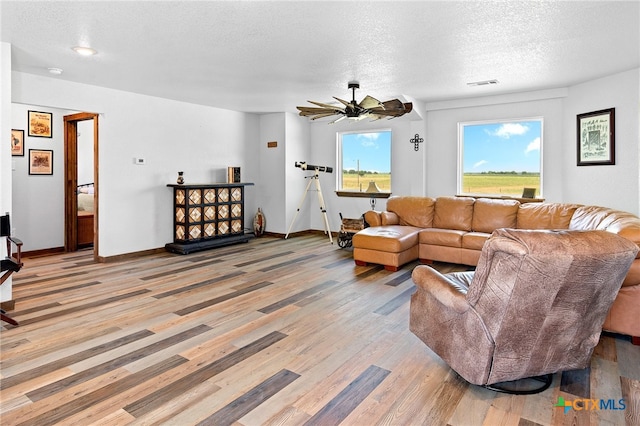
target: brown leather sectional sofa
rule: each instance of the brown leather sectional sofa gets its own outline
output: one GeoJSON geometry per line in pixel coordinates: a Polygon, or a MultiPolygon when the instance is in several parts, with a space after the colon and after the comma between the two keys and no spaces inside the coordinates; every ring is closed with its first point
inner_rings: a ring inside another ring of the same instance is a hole
{"type": "MultiPolygon", "coordinates": [[[[394,271],[404,264],[418,259],[423,263],[438,261],[476,266],[484,243],[496,228],[534,229],[603,230],[620,235],[640,246],[640,219],[633,214],[604,207],[557,203],[521,203],[517,200],[462,197],[408,197],[393,196],[387,200],[387,212],[370,211],[364,214],[369,227],[355,234],[352,239],[354,259],[357,265],[380,264],[389,270],[394,271]]],[[[640,344],[640,253],[633,262],[602,329],[633,336],[635,344],[640,344]]]]}

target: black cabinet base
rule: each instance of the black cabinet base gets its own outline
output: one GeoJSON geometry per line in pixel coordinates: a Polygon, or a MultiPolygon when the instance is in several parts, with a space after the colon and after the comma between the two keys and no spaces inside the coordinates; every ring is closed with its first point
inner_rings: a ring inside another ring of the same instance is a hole
{"type": "Polygon", "coordinates": [[[229,245],[248,242],[254,236],[251,234],[242,234],[244,235],[230,236],[218,239],[203,240],[198,242],[172,243],[168,243],[165,245],[165,249],[170,252],[180,254],[187,254],[198,251],[229,245]]]}

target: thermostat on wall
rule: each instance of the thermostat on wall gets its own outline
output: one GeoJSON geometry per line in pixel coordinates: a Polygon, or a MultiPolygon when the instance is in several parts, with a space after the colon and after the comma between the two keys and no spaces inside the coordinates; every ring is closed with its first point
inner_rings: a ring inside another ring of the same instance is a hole
{"type": "Polygon", "coordinates": [[[146,162],[145,158],[134,158],[134,163],[137,165],[145,165],[146,163],[146,162]]]}

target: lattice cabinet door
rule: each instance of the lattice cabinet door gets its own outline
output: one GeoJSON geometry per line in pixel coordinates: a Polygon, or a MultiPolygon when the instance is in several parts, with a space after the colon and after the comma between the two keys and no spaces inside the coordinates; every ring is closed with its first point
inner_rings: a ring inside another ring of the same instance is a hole
{"type": "Polygon", "coordinates": [[[216,201],[217,201],[215,188],[205,188],[203,194],[203,230],[202,228],[203,238],[214,238],[216,234],[216,220],[217,210],[216,201]]]}
{"type": "Polygon", "coordinates": [[[235,234],[240,233],[244,231],[244,223],[243,219],[244,215],[243,200],[243,187],[236,187],[230,189],[230,224],[231,232],[235,234]]]}
{"type": "Polygon", "coordinates": [[[191,240],[196,241],[202,238],[202,189],[188,189],[187,212],[189,226],[188,227],[188,239],[191,240]]]}
{"type": "Polygon", "coordinates": [[[174,230],[174,240],[179,241],[183,241],[187,239],[186,201],[186,190],[181,188],[180,189],[176,188],[174,191],[174,195],[175,209],[174,207],[175,214],[174,223],[175,221],[174,230]]]}

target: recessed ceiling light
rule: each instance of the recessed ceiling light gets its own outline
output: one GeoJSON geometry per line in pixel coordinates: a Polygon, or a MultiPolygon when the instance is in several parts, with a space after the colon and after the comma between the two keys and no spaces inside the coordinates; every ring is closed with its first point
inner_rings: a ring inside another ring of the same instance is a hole
{"type": "Polygon", "coordinates": [[[497,84],[500,82],[496,79],[490,79],[492,80],[488,80],[472,82],[467,83],[468,86],[476,86],[493,85],[497,84]]]}
{"type": "Polygon", "coordinates": [[[91,56],[97,54],[96,50],[89,47],[76,46],[71,49],[75,51],[75,52],[83,56],[91,56]]]}
{"type": "Polygon", "coordinates": [[[55,68],[51,67],[53,68],[48,68],[49,73],[56,75],[61,75],[63,72],[63,70],[59,68],[55,68]]]}

